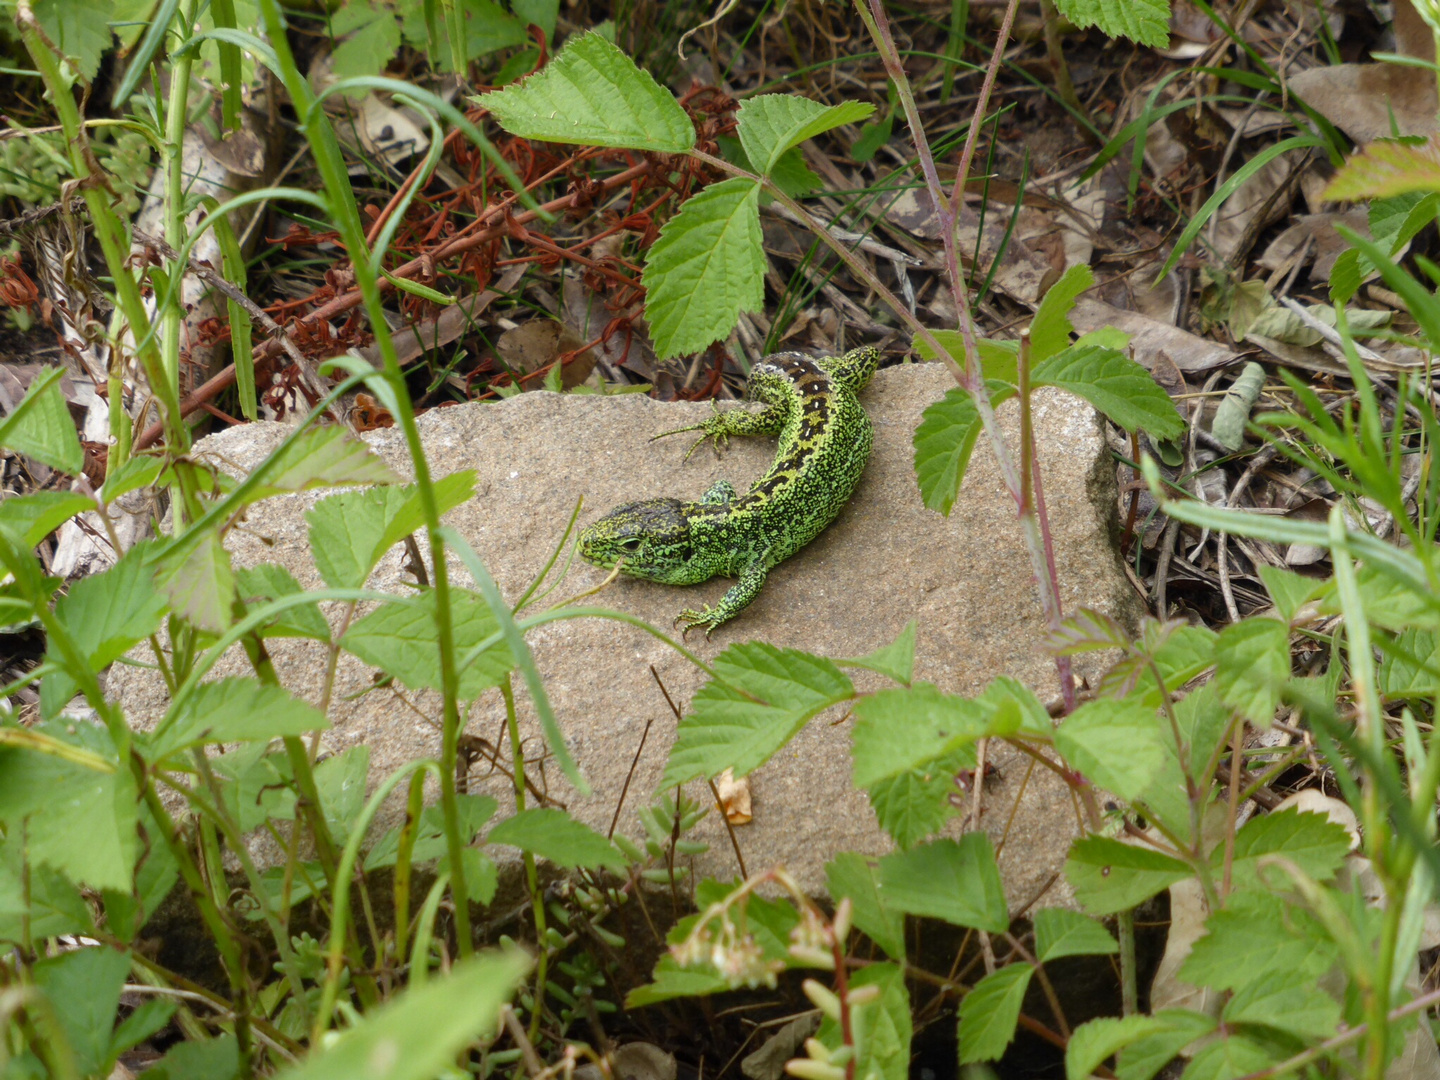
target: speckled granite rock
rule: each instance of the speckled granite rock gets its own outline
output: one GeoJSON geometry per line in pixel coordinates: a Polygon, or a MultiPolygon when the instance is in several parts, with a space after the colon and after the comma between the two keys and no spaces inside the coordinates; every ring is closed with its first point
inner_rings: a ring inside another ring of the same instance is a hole
{"type": "MultiPolygon", "coordinates": [[[[950,519],[923,508],[913,475],[911,437],[923,409],[953,384],[942,366],[920,365],[881,370],[862,397],[877,429],[874,455],[860,487],[838,520],[809,547],[773,571],[759,600],[710,640],[692,634],[691,646],[704,658],[749,638],[834,656],[858,656],[891,642],[911,618],[919,621],[916,675],[951,691],[978,692],[993,675],[1007,674],[1030,684],[1044,701],[1057,693],[1054,666],[1038,645],[1044,628],[1014,512],[982,438],[950,519]]],[[[516,599],[544,564],[580,495],[585,497],[582,524],[620,502],[662,493],[693,499],[722,476],[743,490],[773,456],[772,440],[734,440],[722,458],[701,449],[684,465],[685,438],[649,444],[650,436],[706,416],[709,404],[661,403],[640,396],[602,397],[529,393],[501,403],[440,409],[421,417],[422,433],[436,476],[471,467],[480,473],[476,497],[446,517],[479,550],[507,598],[516,599]]],[[[651,664],[682,708],[702,681],[700,673],[653,637],[613,621],[572,620],[539,627],[529,638],[567,741],[595,792],[581,800],[551,765],[542,775],[551,795],[592,826],[607,830],[646,723],[654,721],[620,817],[620,831],[641,834],[633,812],[652,797],[676,724],[649,672],[651,664]]],[[[890,848],[863,794],[852,790],[848,731],[829,714],[816,720],[753,778],[754,823],[735,830],[749,870],[784,863],[808,889],[822,889],[824,861],[844,849],[879,855],[890,848]]],[[[1036,397],[1035,422],[1064,605],[1097,607],[1130,621],[1135,602],[1112,546],[1113,474],[1095,415],[1085,402],[1047,389],[1036,397]]],[[[996,842],[1010,907],[1068,902],[1068,888],[1057,873],[1078,823],[1071,797],[1051,774],[1002,745],[990,753],[1001,774],[985,788],[983,824],[996,842]]],[[[364,742],[371,751],[372,782],[409,759],[439,754],[438,704],[433,695],[357,694],[371,685],[371,670],[343,655],[335,678],[326,746],[336,750],[364,742]]],[[[320,497],[313,493],[259,503],[230,541],[237,566],[278,561],[308,587],[322,584],[310,558],[304,512],[320,497]]],[[[623,580],[595,600],[667,628],[680,607],[714,602],[729,584],[720,579],[688,590],[623,580]]],[[[278,425],[253,424],[204,439],[195,449],[231,470],[252,467],[284,437],[278,425]]],[[[314,642],[274,641],[274,660],[285,686],[318,702],[324,681],[323,650],[314,642]]],[[[140,724],[159,714],[162,687],[143,670],[116,668],[110,687],[140,724]]],[[[694,861],[699,875],[734,876],[738,867],[715,814],[700,827],[712,849],[694,861]]],[[[504,706],[493,689],[470,710],[468,732],[498,741],[504,706]]],[[[371,587],[400,592],[406,580],[400,547],[388,553],[371,578],[371,587]]],[[[404,475],[411,473],[398,432],[369,433],[372,447],[404,475]]],[[[603,573],[577,561],[553,598],[597,585],[603,573]]],[[[506,778],[475,766],[469,788],[506,801],[506,778]]],[[[521,703],[531,759],[541,748],[526,702],[521,703]]],[[[1007,407],[1001,419],[1013,432],[1017,413],[1007,407]]]]}

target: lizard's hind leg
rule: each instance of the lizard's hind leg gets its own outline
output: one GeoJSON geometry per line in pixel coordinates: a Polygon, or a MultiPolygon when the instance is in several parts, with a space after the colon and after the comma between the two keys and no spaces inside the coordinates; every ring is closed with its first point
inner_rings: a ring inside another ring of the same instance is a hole
{"type": "Polygon", "coordinates": [[[692,431],[701,431],[701,435],[686,453],[686,461],[706,439],[713,439],[717,453],[730,436],[754,436],[777,435],[783,429],[789,410],[782,404],[770,404],[758,411],[751,411],[742,407],[719,411],[712,398],[712,405],[716,410],[714,415],[699,423],[663,432],[653,437],[652,441],[669,435],[692,431]]]}

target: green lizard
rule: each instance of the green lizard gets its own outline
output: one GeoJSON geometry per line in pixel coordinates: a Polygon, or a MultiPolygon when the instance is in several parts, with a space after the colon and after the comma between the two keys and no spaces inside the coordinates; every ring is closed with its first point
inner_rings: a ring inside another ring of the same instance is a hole
{"type": "Polygon", "coordinates": [[[877,368],[881,354],[869,346],[835,357],[816,359],[794,352],[772,354],[752,368],[747,397],[764,405],[758,412],[741,409],[719,412],[705,421],[656,436],[702,431],[689,453],[710,437],[718,448],[729,436],[779,435],[778,453],[774,465],[741,496],[727,480],[718,481],[695,503],[672,498],[653,498],[618,506],[580,532],[579,548],[582,558],[605,569],[619,567],[625,575],[675,585],[697,584],[719,575],[738,579],[714,608],[684,609],[675,621],[686,631],[702,626],[707,634],[742,611],[759,593],[770,570],[816,537],[838,515],[856,487],[873,447],[873,428],[857,397],[877,368]]]}

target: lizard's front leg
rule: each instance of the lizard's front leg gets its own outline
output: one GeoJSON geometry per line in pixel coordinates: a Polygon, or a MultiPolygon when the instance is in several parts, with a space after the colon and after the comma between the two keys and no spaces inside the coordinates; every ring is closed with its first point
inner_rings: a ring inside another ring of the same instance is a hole
{"type": "Polygon", "coordinates": [[[707,605],[700,610],[686,609],[676,618],[676,625],[683,625],[682,638],[695,627],[704,627],[707,639],[714,629],[737,615],[757,597],[765,582],[769,568],[764,558],[757,560],[744,570],[735,585],[726,591],[713,609],[707,605]]]}

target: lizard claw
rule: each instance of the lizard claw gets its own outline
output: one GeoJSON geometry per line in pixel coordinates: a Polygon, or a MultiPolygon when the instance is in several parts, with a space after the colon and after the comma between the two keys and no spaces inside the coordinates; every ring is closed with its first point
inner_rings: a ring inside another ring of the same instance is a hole
{"type": "Polygon", "coordinates": [[[719,623],[715,618],[716,612],[707,605],[701,610],[685,609],[677,616],[672,625],[679,625],[684,624],[682,630],[682,642],[691,630],[698,628],[704,628],[707,641],[719,623]]]}

